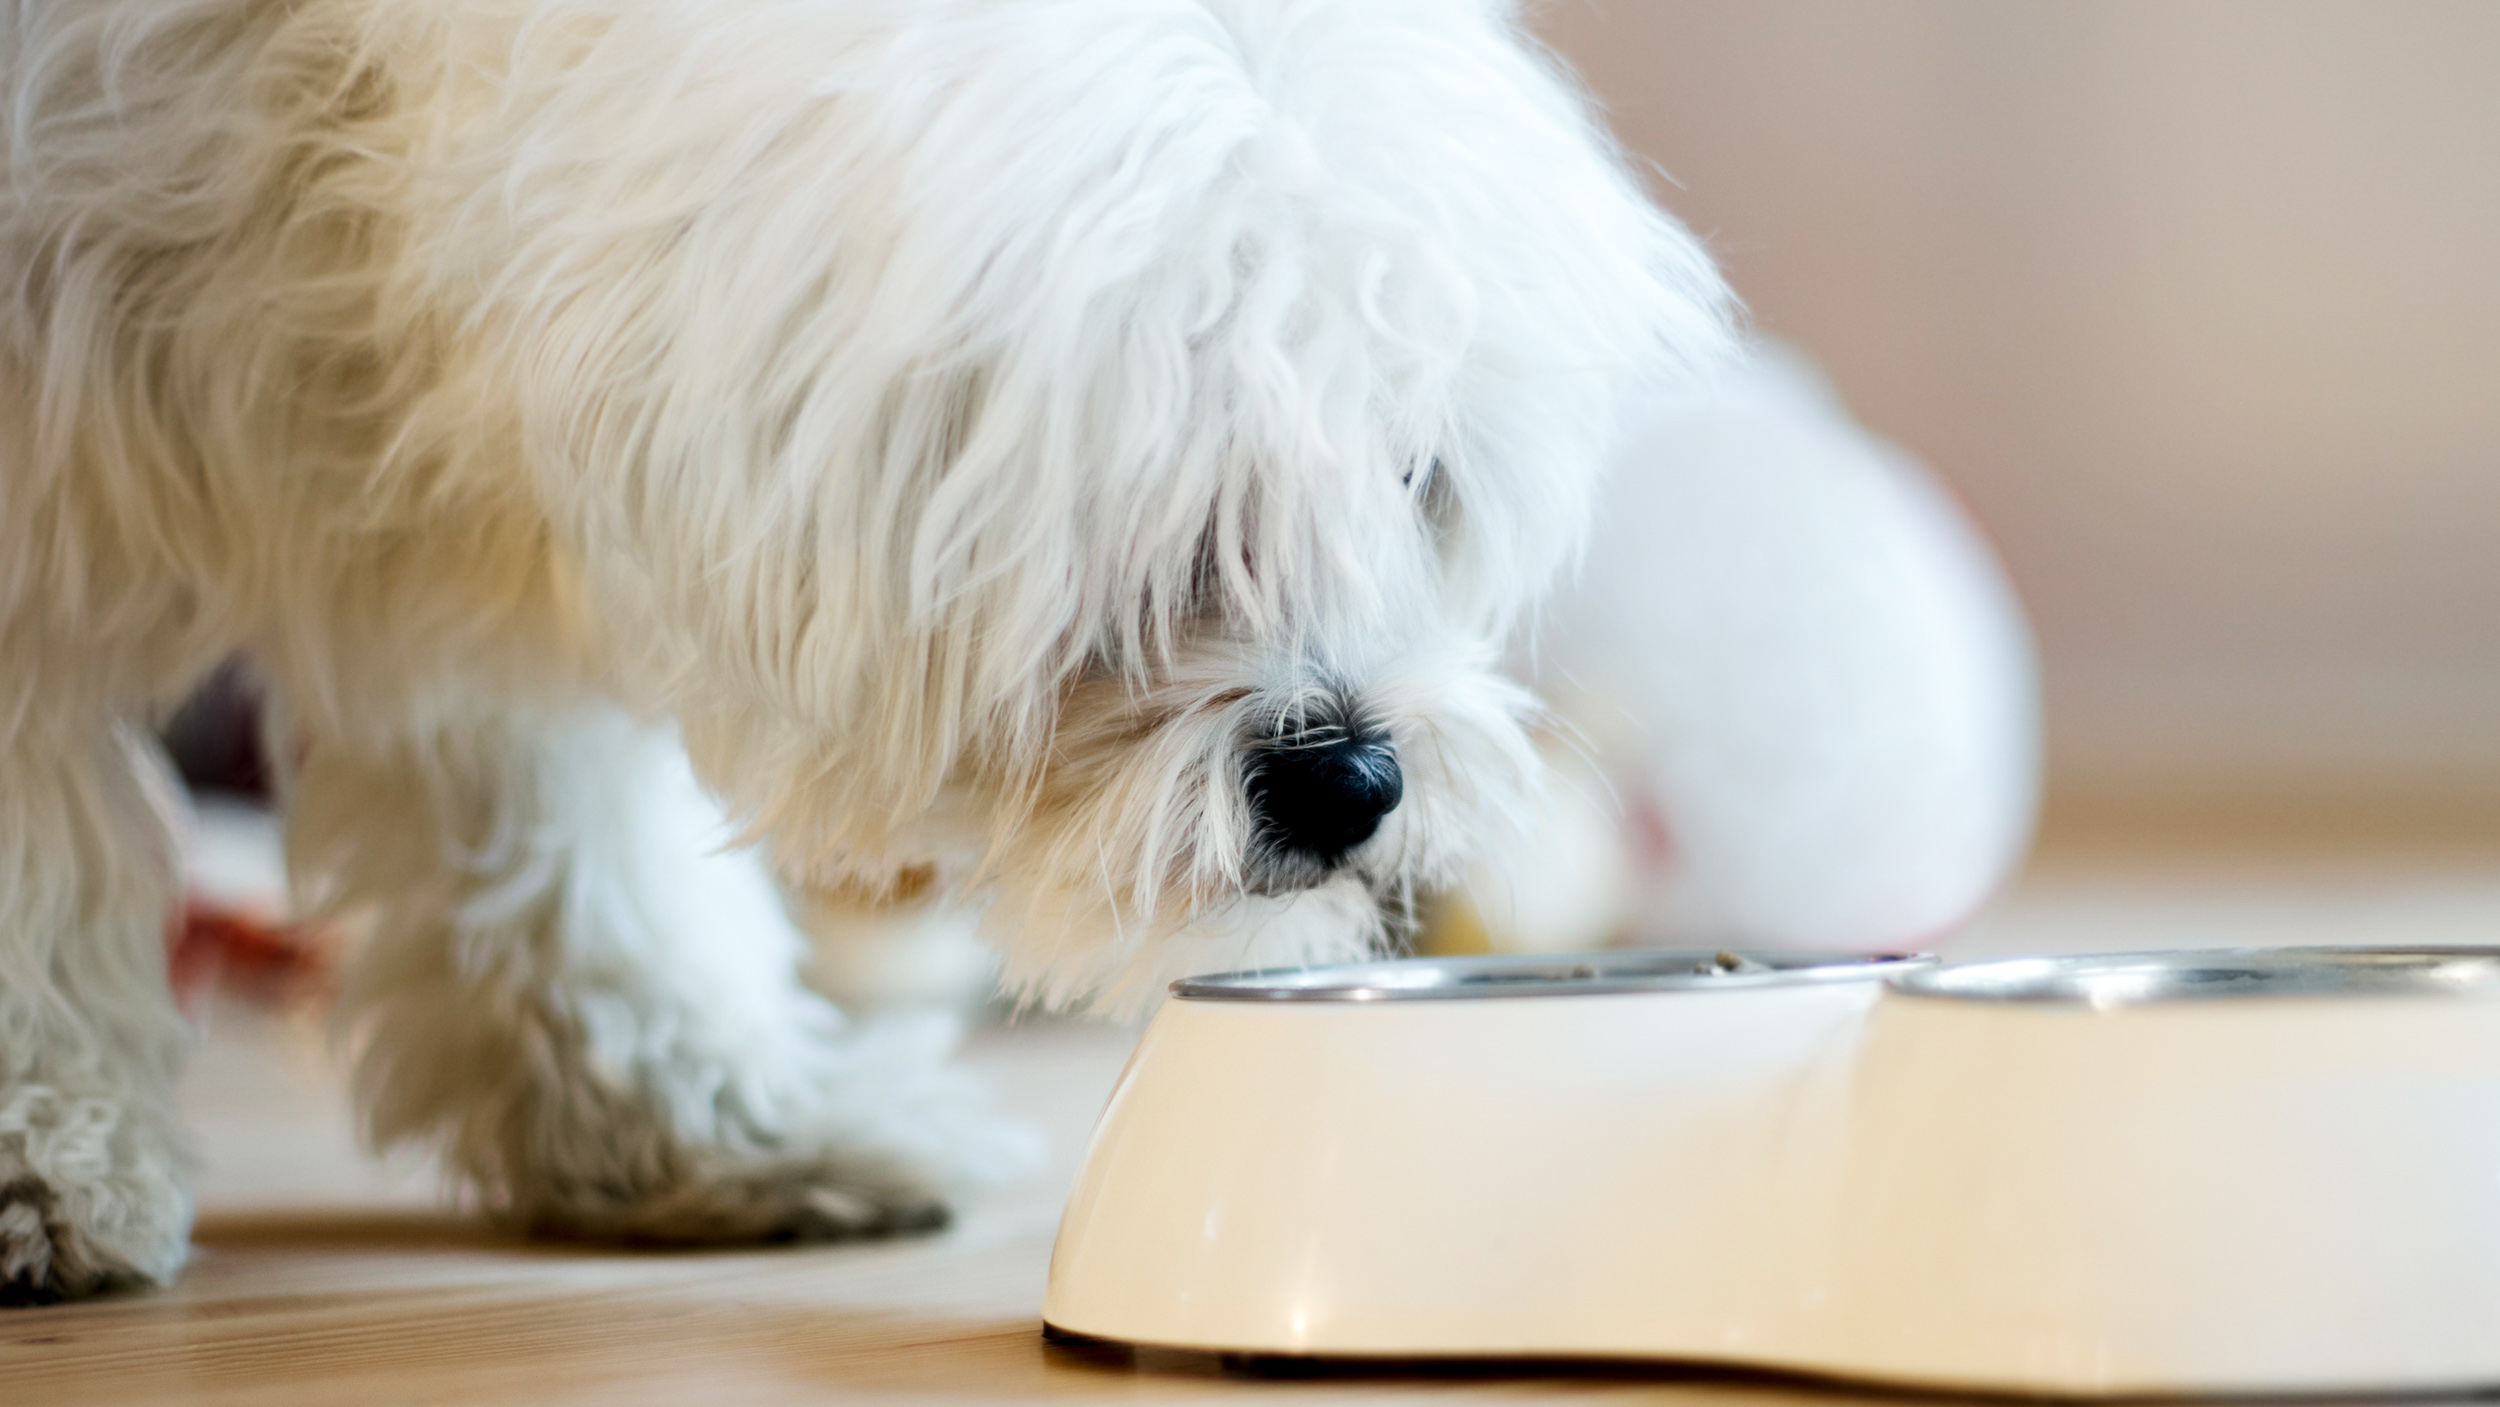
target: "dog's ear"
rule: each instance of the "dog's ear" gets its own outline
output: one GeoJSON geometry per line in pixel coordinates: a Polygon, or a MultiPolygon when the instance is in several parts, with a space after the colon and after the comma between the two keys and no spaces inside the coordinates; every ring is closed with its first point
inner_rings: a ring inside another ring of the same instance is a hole
{"type": "Polygon", "coordinates": [[[1046,730],[1050,682],[1071,602],[1053,553],[1068,536],[1067,507],[982,477],[1022,430],[988,409],[1000,398],[998,337],[1037,290],[1010,255],[1052,214],[1049,200],[1000,176],[1047,155],[979,77],[1017,38],[978,26],[875,29],[839,6],[722,9],[689,32],[670,7],[624,7],[593,28],[546,26],[515,37],[493,92],[479,95],[462,167],[425,190],[443,203],[420,214],[425,265],[409,272],[468,334],[475,399],[515,426],[529,479],[619,648],[644,655],[627,673],[662,685],[646,706],[676,712],[738,806],[765,815],[805,788],[820,789],[808,809],[871,824],[921,808],[974,746],[1024,748],[1046,730]],[[878,80],[908,71],[928,86],[878,80]]]}
{"type": "Polygon", "coordinates": [[[1697,245],[1647,203],[1582,98],[1499,14],[1422,0],[1145,12],[1081,4],[934,11],[882,29],[848,6],[707,7],[691,29],[676,6],[620,7],[596,29],[540,28],[514,40],[499,87],[475,108],[474,181],[427,217],[428,276],[482,350],[479,395],[519,426],[531,481],[622,645],[641,649],[711,780],[756,816],[815,815],[864,834],[909,825],[955,777],[1038,766],[1064,690],[1089,671],[1136,669],[1217,574],[1224,625],[1283,657],[1377,634],[1424,609],[1494,633],[1543,587],[1582,530],[1621,385],[1638,366],[1697,361],[1726,339],[1724,292],[1697,245]],[[1421,451],[1444,457],[1423,516],[1397,475],[1421,451]]]}

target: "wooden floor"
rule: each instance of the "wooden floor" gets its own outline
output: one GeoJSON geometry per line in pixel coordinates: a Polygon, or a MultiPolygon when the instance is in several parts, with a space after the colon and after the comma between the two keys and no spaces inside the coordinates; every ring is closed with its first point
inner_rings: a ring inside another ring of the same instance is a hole
{"type": "MultiPolygon", "coordinates": [[[[507,1404],[1009,1402],[1104,1397],[1162,1400],[1257,1394],[1296,1402],[1553,1394],[1700,1403],[1849,1402],[1847,1392],[1798,1383],[1653,1374],[1482,1372],[1263,1379],[1179,1355],[1133,1358],[1044,1346],[1037,1316],[1053,1225],[1086,1130],[1131,1041],[1124,1031],[1051,1024],[983,1033],[970,1053],[1012,1106],[1046,1126],[1057,1148],[1048,1176],[979,1207],[948,1233],[898,1244],[732,1253],[635,1254],[518,1243],[439,1203],[427,1167],[374,1165],[355,1151],[337,1078],[315,1029],[241,1008],[222,1010],[186,1092],[206,1158],[195,1262],[177,1290],[0,1315],[0,1404],[507,1404]]],[[[2500,942],[2500,847],[2483,837],[2306,829],[2248,840],[2249,829],[2163,823],[2058,834],[2013,895],[1951,947],[1957,953],[2255,942],[2500,942]]]]}

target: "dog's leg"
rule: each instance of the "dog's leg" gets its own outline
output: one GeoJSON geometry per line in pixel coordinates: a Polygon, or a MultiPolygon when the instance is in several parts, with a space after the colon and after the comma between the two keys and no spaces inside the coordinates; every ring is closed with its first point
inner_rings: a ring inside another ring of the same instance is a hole
{"type": "Polygon", "coordinates": [[[369,1133],[378,1144],[434,1140],[495,1209],[524,1225],[550,1232],[662,1243],[834,1238],[916,1229],[940,1222],[951,1195],[1016,1170],[1029,1156],[1027,1136],[982,1114],[962,1075],[940,1068],[944,1051],[895,1029],[864,1035],[796,981],[802,945],[761,862],[736,848],[670,734],[599,711],[537,724],[509,718],[386,748],[317,742],[300,771],[290,814],[291,862],[327,903],[373,910],[374,931],[347,984],[362,1043],[357,1076],[369,1133]]]}
{"type": "Polygon", "coordinates": [[[187,1159],[171,1097],[189,1037],[166,985],[165,945],[177,871],[162,803],[150,797],[151,774],[169,784],[143,736],[113,727],[102,708],[73,708],[69,690],[25,688],[0,699],[0,1304],[38,1303],[129,1284],[169,1281],[186,1257],[191,1211],[187,1159]]]}

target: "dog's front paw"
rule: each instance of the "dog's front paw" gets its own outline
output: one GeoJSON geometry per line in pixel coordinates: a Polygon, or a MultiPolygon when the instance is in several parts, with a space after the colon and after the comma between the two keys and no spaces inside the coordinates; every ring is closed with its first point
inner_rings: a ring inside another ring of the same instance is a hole
{"type": "Polygon", "coordinates": [[[61,1213],[59,1196],[45,1183],[28,1175],[0,1184],[0,1308],[48,1304],[114,1287],[115,1278],[111,1269],[61,1213]]]}
{"type": "Polygon", "coordinates": [[[168,1283],[186,1257],[190,1208],[177,1159],[166,1140],[127,1123],[123,1106],[100,1098],[71,1098],[49,1087],[28,1085],[0,1093],[0,1307],[40,1305],[131,1286],[168,1283]]]}
{"type": "Polygon", "coordinates": [[[711,1169],[625,1205],[598,1198],[540,1207],[532,1228],[543,1234],[669,1246],[831,1242],[925,1232],[943,1228],[952,1217],[948,1202],[930,1189],[864,1172],[841,1158],[799,1159],[711,1169]]]}
{"type": "Polygon", "coordinates": [[[677,1246],[839,1241],[925,1232],[946,1226],[959,1200],[1029,1174],[1041,1160],[1042,1142],[1034,1129],[992,1113],[980,1082],[939,1064],[942,1043],[901,1023],[818,1045],[783,1069],[768,1093],[723,1098],[723,1072],[692,1062],[647,1068],[638,1089],[627,1095],[581,1077],[557,1094],[541,1090],[528,1106],[566,1114],[562,1121],[524,1120],[478,1184],[509,1218],[537,1233],[571,1238],[677,1246]]]}
{"type": "Polygon", "coordinates": [[[913,1122],[916,1137],[878,1145],[843,1141],[766,1153],[680,1146],[665,1157],[672,1170],[659,1179],[570,1176],[553,1185],[515,1187],[515,1210],[533,1232],[561,1237],[675,1246],[832,1242],[931,1232],[948,1225],[956,1198],[1025,1174],[1040,1160],[1040,1139],[1024,1125],[956,1110],[922,1110],[913,1122]]]}

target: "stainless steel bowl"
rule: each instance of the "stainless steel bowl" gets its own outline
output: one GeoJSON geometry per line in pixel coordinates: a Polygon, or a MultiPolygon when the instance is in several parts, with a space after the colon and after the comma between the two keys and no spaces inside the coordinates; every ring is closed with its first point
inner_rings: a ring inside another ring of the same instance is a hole
{"type": "Polygon", "coordinates": [[[1936,959],[1924,954],[1867,954],[1832,952],[1772,952],[1724,950],[1618,951],[1553,955],[1514,955],[1395,959],[1304,968],[1272,969],[1192,977],[1172,984],[1173,995],[1185,1000],[1362,1002],[1599,995],[1620,993],[1763,987],[1876,979],[1931,966],[1936,959]]]}
{"type": "Polygon", "coordinates": [[[1894,989],[1906,996],[1966,1001],[2068,1004],[2114,1009],[2186,1002],[2275,998],[2383,998],[2500,995],[2500,948],[2319,948],[2184,950],[2025,958],[1909,969],[1893,977],[1894,989]]]}

